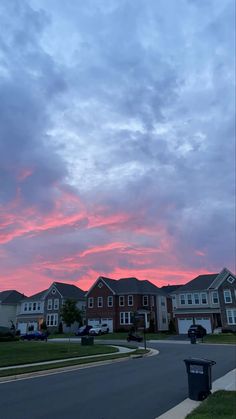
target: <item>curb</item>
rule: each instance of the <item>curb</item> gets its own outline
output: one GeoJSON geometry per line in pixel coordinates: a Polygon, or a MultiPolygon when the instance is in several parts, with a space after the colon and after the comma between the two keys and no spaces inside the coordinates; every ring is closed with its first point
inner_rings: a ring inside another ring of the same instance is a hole
{"type": "MultiPolygon", "coordinates": [[[[201,401],[196,401],[188,398],[183,401],[177,405],[160,416],[155,419],[183,419],[197,407],[203,402],[201,401]]],[[[212,384],[212,393],[213,393],[219,390],[236,391],[236,369],[233,369],[223,376],[216,380],[212,384]]]]}

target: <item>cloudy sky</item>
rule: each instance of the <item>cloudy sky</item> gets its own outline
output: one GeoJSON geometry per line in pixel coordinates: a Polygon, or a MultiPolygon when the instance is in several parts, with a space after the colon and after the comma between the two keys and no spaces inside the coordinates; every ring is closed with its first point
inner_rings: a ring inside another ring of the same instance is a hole
{"type": "Polygon", "coordinates": [[[55,280],[73,283],[86,290],[100,275],[116,278],[131,276],[149,280],[160,286],[173,283],[183,283],[202,273],[218,272],[225,266],[235,272],[235,85],[235,0],[229,0],[58,0],[1,0],[0,5],[0,289],[16,289],[28,295],[46,288],[55,280]]]}

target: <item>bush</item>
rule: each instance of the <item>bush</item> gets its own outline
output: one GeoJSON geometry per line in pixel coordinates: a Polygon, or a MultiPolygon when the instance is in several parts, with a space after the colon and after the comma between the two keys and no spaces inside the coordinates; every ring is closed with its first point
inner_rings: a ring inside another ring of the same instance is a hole
{"type": "Polygon", "coordinates": [[[7,342],[18,341],[19,339],[18,337],[10,336],[0,336],[0,343],[3,342],[7,342]]]}
{"type": "Polygon", "coordinates": [[[234,329],[227,328],[223,328],[222,331],[222,333],[227,333],[236,334],[236,331],[232,330],[234,329]]]}

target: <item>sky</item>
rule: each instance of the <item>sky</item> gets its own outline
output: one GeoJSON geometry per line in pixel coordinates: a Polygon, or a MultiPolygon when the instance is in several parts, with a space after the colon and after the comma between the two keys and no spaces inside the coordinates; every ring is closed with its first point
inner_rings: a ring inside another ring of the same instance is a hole
{"type": "Polygon", "coordinates": [[[28,295],[44,290],[54,281],[66,282],[87,290],[100,275],[116,279],[131,276],[149,280],[159,286],[184,283],[203,273],[215,273],[226,267],[235,273],[235,0],[69,0],[1,0],[0,6],[0,290],[15,289],[28,295]]]}

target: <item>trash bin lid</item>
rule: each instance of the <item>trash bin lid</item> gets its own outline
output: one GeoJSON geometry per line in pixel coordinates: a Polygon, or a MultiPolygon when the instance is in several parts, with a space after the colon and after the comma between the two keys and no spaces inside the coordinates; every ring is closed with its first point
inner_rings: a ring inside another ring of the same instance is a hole
{"type": "Polygon", "coordinates": [[[199,365],[215,365],[216,363],[215,361],[206,359],[196,358],[191,358],[187,359],[184,359],[184,361],[186,364],[199,365]]]}

